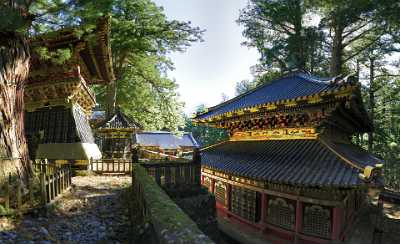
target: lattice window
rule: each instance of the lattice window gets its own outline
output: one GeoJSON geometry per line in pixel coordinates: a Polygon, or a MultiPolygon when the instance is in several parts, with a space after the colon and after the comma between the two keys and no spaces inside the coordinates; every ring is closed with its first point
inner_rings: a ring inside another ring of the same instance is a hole
{"type": "Polygon", "coordinates": [[[255,222],[259,221],[260,217],[260,196],[257,192],[240,187],[236,186],[232,186],[231,199],[231,211],[235,214],[245,219],[255,222]]]}
{"type": "Polygon", "coordinates": [[[267,222],[286,229],[293,230],[295,227],[295,204],[289,200],[288,200],[281,198],[273,198],[269,199],[268,204],[267,222]]]}
{"type": "Polygon", "coordinates": [[[210,192],[211,179],[205,176],[204,175],[203,184],[204,188],[205,186],[210,192]]]}
{"type": "Polygon", "coordinates": [[[307,234],[322,237],[329,238],[331,235],[331,209],[317,205],[304,205],[303,224],[303,232],[307,234]]]}
{"type": "Polygon", "coordinates": [[[218,180],[215,184],[215,199],[220,203],[225,205],[226,197],[226,185],[223,183],[219,181],[218,180]]]}

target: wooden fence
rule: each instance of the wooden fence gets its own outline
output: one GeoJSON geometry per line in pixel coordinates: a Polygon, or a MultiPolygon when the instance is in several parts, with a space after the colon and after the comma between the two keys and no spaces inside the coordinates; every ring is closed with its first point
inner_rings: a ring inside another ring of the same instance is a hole
{"type": "Polygon", "coordinates": [[[155,181],[159,186],[169,188],[174,187],[185,186],[196,185],[200,186],[200,181],[201,167],[200,163],[192,161],[188,162],[160,161],[154,162],[140,162],[141,166],[146,169],[147,173],[154,178],[155,181]]]}
{"type": "Polygon", "coordinates": [[[112,173],[125,174],[129,174],[132,170],[132,161],[127,159],[101,159],[99,160],[91,160],[90,163],[90,170],[96,173],[102,174],[103,173],[112,173]]]}
{"type": "Polygon", "coordinates": [[[18,178],[13,179],[10,174],[8,181],[5,184],[3,193],[0,197],[0,204],[2,204],[5,210],[5,214],[16,211],[16,212],[20,213],[34,207],[46,205],[50,203],[58,196],[70,187],[71,183],[71,170],[69,165],[57,166],[55,164],[51,164],[46,160],[37,160],[32,163],[34,171],[34,175],[39,177],[39,184],[35,188],[35,177],[30,178],[27,183],[27,189],[23,194],[22,189],[22,181],[18,178]],[[38,202],[35,196],[39,196],[38,202]]]}

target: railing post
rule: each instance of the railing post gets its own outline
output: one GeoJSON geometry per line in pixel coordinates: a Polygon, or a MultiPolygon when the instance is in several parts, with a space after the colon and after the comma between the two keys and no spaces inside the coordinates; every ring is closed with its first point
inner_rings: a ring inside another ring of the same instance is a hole
{"type": "Polygon", "coordinates": [[[195,185],[200,186],[201,184],[200,180],[201,176],[201,159],[200,150],[197,148],[195,148],[193,152],[193,161],[194,173],[194,177],[195,185]]]}
{"type": "Polygon", "coordinates": [[[47,201],[46,185],[45,178],[45,173],[41,172],[40,175],[40,182],[41,198],[42,204],[45,205],[47,201]]]}
{"type": "Polygon", "coordinates": [[[17,179],[16,184],[16,201],[17,199],[16,203],[18,212],[19,215],[20,213],[20,212],[22,205],[22,192],[20,179],[17,179]]]}
{"type": "Polygon", "coordinates": [[[190,167],[189,163],[188,163],[184,165],[184,176],[185,184],[190,184],[191,182],[190,171],[190,167]]]}
{"type": "Polygon", "coordinates": [[[158,165],[156,169],[155,167],[155,180],[158,185],[161,186],[161,173],[160,175],[161,171],[160,173],[161,170],[159,166],[158,165]]]}
{"type": "Polygon", "coordinates": [[[10,194],[11,178],[11,173],[9,173],[9,176],[6,182],[5,187],[5,208],[7,211],[10,207],[10,194]]]}
{"type": "Polygon", "coordinates": [[[169,167],[165,167],[164,170],[165,174],[164,172],[165,185],[166,187],[170,187],[171,183],[171,168],[169,167]]]}
{"type": "Polygon", "coordinates": [[[33,189],[33,182],[32,178],[29,178],[28,181],[28,188],[29,198],[30,206],[32,207],[34,205],[33,200],[34,202],[33,189]]]}

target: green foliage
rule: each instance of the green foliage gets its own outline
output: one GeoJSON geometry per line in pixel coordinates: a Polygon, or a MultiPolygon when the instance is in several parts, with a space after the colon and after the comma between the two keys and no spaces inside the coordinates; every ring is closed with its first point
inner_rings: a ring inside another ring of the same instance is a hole
{"type": "Polygon", "coordinates": [[[54,63],[59,65],[63,64],[70,59],[72,55],[71,50],[67,48],[63,49],[58,49],[54,51],[50,51],[45,47],[35,47],[34,49],[33,47],[33,52],[37,54],[41,59],[45,60],[49,60],[54,63]]]}
{"type": "Polygon", "coordinates": [[[261,54],[260,65],[266,69],[277,67],[283,71],[297,69],[306,70],[311,70],[315,64],[314,60],[320,54],[316,52],[321,44],[322,33],[316,27],[309,25],[307,26],[305,15],[307,10],[303,0],[286,0],[282,1],[262,0],[251,0],[245,9],[241,11],[238,23],[244,26],[243,35],[249,40],[243,44],[252,47],[256,47],[261,54]]]}
{"type": "MultiPolygon", "coordinates": [[[[132,116],[148,130],[166,128],[174,131],[183,125],[182,111],[183,105],[179,100],[176,82],[167,78],[166,71],[172,69],[173,65],[166,55],[173,51],[184,51],[192,42],[201,41],[203,31],[196,27],[192,27],[190,22],[186,22],[174,20],[168,20],[162,9],[150,0],[99,0],[95,1],[89,0],[72,1],[52,0],[40,0],[30,8],[37,16],[33,25],[32,34],[48,33],[61,28],[72,28],[77,36],[82,36],[83,33],[90,33],[94,28],[99,16],[111,16],[111,41],[113,66],[116,79],[116,102],[127,114],[132,116]]],[[[115,90],[108,90],[104,87],[96,86],[95,90],[99,103],[106,109],[111,101],[107,97],[115,90]]],[[[52,55],[42,48],[39,52],[45,60],[54,56],[66,57],[65,53],[59,53],[52,55]]],[[[87,40],[94,41],[94,35],[84,35],[87,40]]]]}
{"type": "MultiPolygon", "coordinates": [[[[199,144],[203,147],[209,146],[226,140],[228,139],[228,134],[226,130],[202,125],[193,125],[193,124],[190,118],[185,117],[185,125],[184,130],[188,132],[191,132],[193,136],[199,144]]],[[[199,105],[197,109],[198,113],[205,110],[205,105],[199,105]]]]}

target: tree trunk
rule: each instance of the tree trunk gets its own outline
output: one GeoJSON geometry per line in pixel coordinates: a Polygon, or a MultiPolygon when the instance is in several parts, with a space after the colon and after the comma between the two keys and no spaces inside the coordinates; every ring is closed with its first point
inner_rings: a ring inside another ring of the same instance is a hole
{"type": "MultiPolygon", "coordinates": [[[[369,91],[369,104],[370,116],[373,126],[374,124],[374,109],[375,105],[374,82],[374,58],[370,58],[370,72],[369,91]]],[[[374,136],[372,131],[368,133],[368,151],[371,152],[373,151],[373,144],[374,140],[373,136],[374,136]]]]}
{"type": "Polygon", "coordinates": [[[26,39],[21,35],[14,32],[0,32],[0,184],[10,173],[26,181],[31,172],[31,167],[29,163],[27,146],[24,131],[24,82],[28,75],[30,55],[28,44],[26,39]]]}
{"type": "Polygon", "coordinates": [[[116,86],[116,82],[114,81],[112,81],[108,84],[107,89],[106,108],[106,112],[107,118],[111,116],[115,113],[116,109],[116,90],[117,92],[116,86]]]}
{"type": "Polygon", "coordinates": [[[343,59],[342,60],[343,50],[343,29],[340,24],[337,24],[337,22],[334,17],[333,24],[334,34],[332,46],[332,55],[330,65],[330,72],[332,76],[337,76],[341,74],[342,70],[342,65],[343,59]]]}
{"type": "Polygon", "coordinates": [[[296,40],[297,41],[294,56],[295,54],[296,68],[300,70],[305,70],[306,68],[306,60],[304,48],[305,47],[304,38],[304,34],[301,34],[305,31],[302,25],[302,20],[303,16],[302,11],[301,1],[295,1],[294,5],[295,11],[292,11],[295,13],[294,20],[294,25],[296,40]]]}

